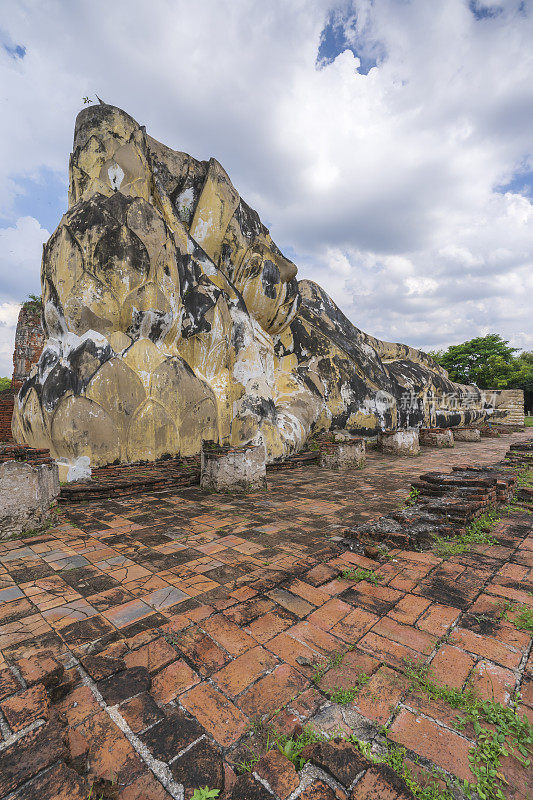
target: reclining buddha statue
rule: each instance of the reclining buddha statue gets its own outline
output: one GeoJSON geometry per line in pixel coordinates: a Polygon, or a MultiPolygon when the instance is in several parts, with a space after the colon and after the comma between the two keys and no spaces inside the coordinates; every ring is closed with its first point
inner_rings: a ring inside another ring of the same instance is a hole
{"type": "Polygon", "coordinates": [[[89,455],[91,466],[156,459],[168,454],[194,455],[200,451],[203,439],[234,445],[263,441],[269,462],[301,449],[311,434],[332,429],[371,436],[381,430],[407,426],[464,424],[484,416],[483,401],[477,388],[454,384],[430,356],[407,346],[380,341],[358,330],[316,283],[296,280],[297,267],[279,251],[257,213],[244,202],[217,160],[201,161],[157,142],[128,114],[108,104],[85,107],[77,117],[69,173],[69,209],[44,247],[42,267],[43,326],[47,340],[39,362],[20,391],[13,418],[13,431],[16,441],[50,449],[53,456],[67,460],[89,455]]]}

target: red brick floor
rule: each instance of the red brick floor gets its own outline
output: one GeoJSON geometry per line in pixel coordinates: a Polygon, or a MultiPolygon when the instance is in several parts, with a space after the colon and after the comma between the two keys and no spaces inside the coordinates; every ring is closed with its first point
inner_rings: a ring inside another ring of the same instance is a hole
{"type": "MultiPolygon", "coordinates": [[[[460,778],[471,778],[467,760],[473,732],[455,730],[451,709],[412,693],[402,672],[406,662],[430,663],[434,676],[456,689],[472,684],[481,695],[507,703],[516,689],[522,692],[522,712],[533,719],[533,660],[530,636],[499,616],[506,600],[533,607],[533,525],[529,516],[516,511],[497,528],[498,545],[444,560],[431,554],[395,550],[382,564],[344,550],[339,535],[343,528],[397,508],[418,474],[466,463],[490,464],[502,459],[510,443],[525,438],[523,433],[475,443],[457,443],[454,451],[424,448],[419,458],[389,458],[370,450],[365,469],[342,474],[312,466],[269,475],[267,491],[238,496],[205,493],[196,488],[68,506],[61,510],[56,527],[37,537],[0,543],[0,797],[41,797],[54,764],[55,797],[87,797],[87,777],[114,780],[120,799],[180,797],[181,755],[199,740],[223,752],[227,770],[246,757],[251,727],[260,718],[273,720],[281,731],[309,722],[324,730],[363,731],[366,738],[379,741],[381,725],[388,724],[390,739],[406,747],[410,755],[460,778]],[[350,688],[361,671],[371,677],[352,704],[341,708],[329,701],[327,692],[339,687],[350,688]],[[380,583],[346,581],[339,573],[351,565],[376,569],[380,583]],[[312,679],[317,667],[336,653],[348,654],[327,672],[317,688],[312,679]],[[69,725],[68,743],[64,739],[65,720],[69,725]]],[[[527,781],[520,775],[509,798],[526,798],[527,781]]]]}

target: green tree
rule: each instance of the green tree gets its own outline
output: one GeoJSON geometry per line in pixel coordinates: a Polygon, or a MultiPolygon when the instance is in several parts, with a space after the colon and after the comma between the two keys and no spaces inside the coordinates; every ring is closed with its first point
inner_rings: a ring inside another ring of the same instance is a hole
{"type": "Polygon", "coordinates": [[[514,356],[518,349],[512,347],[500,335],[492,333],[484,337],[478,337],[461,344],[451,346],[444,352],[435,351],[431,353],[437,362],[447,370],[451,379],[460,383],[475,384],[483,389],[498,388],[528,388],[527,384],[533,379],[533,353],[523,353],[519,356],[514,356]]]}
{"type": "Polygon", "coordinates": [[[0,392],[4,391],[10,388],[11,386],[11,378],[5,377],[0,377],[0,392]]]}
{"type": "Polygon", "coordinates": [[[23,304],[23,308],[30,309],[33,311],[40,312],[42,309],[42,298],[40,295],[30,294],[23,304]]]}
{"type": "Polygon", "coordinates": [[[525,391],[529,392],[533,392],[533,351],[524,351],[517,356],[514,360],[515,370],[508,384],[507,388],[521,388],[525,391]]]}

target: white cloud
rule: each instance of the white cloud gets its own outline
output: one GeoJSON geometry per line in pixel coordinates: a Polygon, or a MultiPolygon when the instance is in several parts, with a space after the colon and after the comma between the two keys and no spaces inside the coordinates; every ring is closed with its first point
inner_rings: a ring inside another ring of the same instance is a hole
{"type": "Polygon", "coordinates": [[[0,377],[11,377],[13,370],[13,347],[20,304],[16,303],[0,303],[0,377]]]}
{"type": "MultiPolygon", "coordinates": [[[[27,47],[23,60],[0,54],[3,106],[1,129],[0,201],[8,214],[18,176],[36,174],[40,167],[65,170],[75,117],[85,95],[98,95],[126,109],[158,139],[202,158],[217,156],[246,200],[269,222],[277,244],[294,249],[301,277],[312,277],[324,286],[358,327],[379,336],[431,348],[461,341],[486,330],[499,332],[520,346],[533,348],[531,313],[533,246],[533,209],[527,196],[495,191],[531,158],[533,82],[531,4],[508,0],[501,15],[476,20],[465,0],[355,1],[360,27],[347,31],[347,38],[383,55],[366,76],[358,72],[359,60],[348,50],[319,71],[315,65],[321,30],[332,6],[343,12],[344,3],[322,0],[239,0],[155,0],[83,0],[40,5],[26,0],[6,0],[4,22],[13,44],[27,47]]],[[[13,224],[14,254],[1,263],[0,297],[23,298],[29,275],[38,276],[37,242],[46,232],[33,221],[26,232],[13,224]],[[20,249],[28,241],[27,255],[21,259],[20,249]]]]}
{"type": "Polygon", "coordinates": [[[13,300],[20,299],[25,299],[28,293],[40,293],[39,288],[40,284],[39,279],[43,244],[49,238],[50,234],[34,217],[20,217],[14,226],[0,229],[0,259],[1,295],[13,300]]]}
{"type": "Polygon", "coordinates": [[[29,293],[40,293],[39,279],[42,245],[50,236],[49,232],[40,226],[39,222],[31,217],[23,217],[18,219],[14,227],[0,228],[0,376],[10,377],[13,369],[12,358],[17,318],[20,304],[17,300],[24,300],[29,293]]]}

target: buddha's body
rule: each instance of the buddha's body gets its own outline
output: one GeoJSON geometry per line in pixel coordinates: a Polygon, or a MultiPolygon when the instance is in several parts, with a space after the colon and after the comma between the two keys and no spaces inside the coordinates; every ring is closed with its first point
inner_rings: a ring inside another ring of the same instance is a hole
{"type": "Polygon", "coordinates": [[[126,113],[110,105],[85,108],[78,116],[70,165],[69,210],[45,247],[42,266],[43,316],[47,343],[36,370],[21,390],[12,427],[16,440],[51,449],[55,457],[89,456],[93,466],[114,462],[154,459],[165,454],[195,454],[205,438],[236,444],[263,439],[269,461],[300,449],[312,431],[332,428],[367,434],[404,425],[450,425],[472,421],[485,413],[476,387],[457,386],[428,355],[405,346],[378,341],[354,327],[319,286],[308,281],[296,282],[296,266],[282,255],[256,213],[243,202],[218,161],[201,162],[156,142],[126,113]],[[469,410],[447,410],[449,397],[463,398],[468,392],[469,410]]]}

